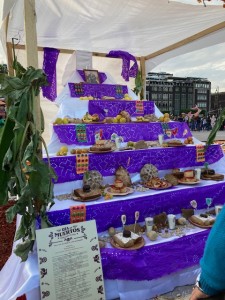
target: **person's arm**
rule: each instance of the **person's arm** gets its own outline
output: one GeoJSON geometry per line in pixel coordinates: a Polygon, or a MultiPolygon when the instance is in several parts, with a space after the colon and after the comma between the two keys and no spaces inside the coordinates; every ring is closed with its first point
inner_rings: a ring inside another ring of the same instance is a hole
{"type": "Polygon", "coordinates": [[[210,297],[210,295],[207,295],[202,289],[200,285],[200,283],[198,280],[193,288],[191,296],[189,300],[193,300],[202,299],[210,297]]]}

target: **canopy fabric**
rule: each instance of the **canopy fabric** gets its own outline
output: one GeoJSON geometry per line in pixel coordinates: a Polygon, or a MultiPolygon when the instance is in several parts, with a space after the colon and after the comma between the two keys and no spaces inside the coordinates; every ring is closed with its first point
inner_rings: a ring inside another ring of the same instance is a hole
{"type": "MultiPolygon", "coordinates": [[[[165,0],[105,0],[101,1],[97,0],[38,0],[36,3],[37,25],[37,32],[38,46],[45,47],[52,47],[60,49],[82,50],[107,53],[111,50],[124,50],[138,57],[145,56],[170,46],[225,21],[225,10],[219,6],[203,6],[189,5],[177,2],[165,0]]],[[[3,19],[10,12],[7,41],[11,42],[12,38],[19,38],[19,44],[25,44],[24,28],[23,5],[23,0],[4,0],[3,19]]],[[[210,34],[209,38],[199,38],[196,42],[191,42],[192,46],[185,45],[177,48],[176,55],[181,54],[212,45],[213,44],[225,42],[225,30],[221,29],[210,34]]],[[[159,64],[156,59],[153,65],[159,64]]],[[[168,53],[173,51],[171,48],[168,53]]],[[[175,55],[169,54],[170,57],[175,55]]]]}

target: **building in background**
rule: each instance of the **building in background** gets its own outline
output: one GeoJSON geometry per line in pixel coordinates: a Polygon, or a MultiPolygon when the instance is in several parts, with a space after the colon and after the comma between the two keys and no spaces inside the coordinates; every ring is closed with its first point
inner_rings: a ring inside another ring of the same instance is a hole
{"type": "Polygon", "coordinates": [[[220,111],[224,108],[225,108],[225,92],[219,92],[219,88],[217,88],[215,93],[212,93],[211,96],[211,101],[210,114],[212,114],[219,115],[220,111]]]}
{"type": "Polygon", "coordinates": [[[174,115],[178,115],[183,112],[188,112],[192,107],[197,106],[207,113],[209,111],[211,104],[211,82],[204,78],[186,77],[175,77],[171,74],[163,72],[157,73],[150,72],[147,76],[146,81],[146,99],[154,101],[157,107],[163,112],[168,112],[174,115]]]}

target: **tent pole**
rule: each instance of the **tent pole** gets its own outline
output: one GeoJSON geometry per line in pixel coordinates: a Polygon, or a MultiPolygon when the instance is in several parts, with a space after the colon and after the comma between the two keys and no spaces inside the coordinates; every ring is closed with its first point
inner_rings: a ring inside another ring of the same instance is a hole
{"type": "Polygon", "coordinates": [[[210,27],[206,29],[180,41],[166,47],[162,49],[150,54],[146,56],[145,55],[145,60],[148,60],[155,57],[171,51],[178,48],[195,41],[208,35],[224,28],[225,28],[225,21],[210,27]]]}
{"type": "MultiPolygon", "coordinates": [[[[7,57],[7,65],[8,71],[10,76],[14,76],[13,62],[13,58],[12,43],[10,43],[6,42],[7,57]]],[[[5,33],[6,41],[7,41],[8,28],[9,20],[9,14],[8,14],[5,21],[6,22],[5,25],[5,33]]]]}
{"type": "Polygon", "coordinates": [[[145,61],[145,57],[142,56],[140,59],[141,74],[143,87],[141,93],[143,95],[143,99],[146,99],[146,72],[145,61]]]}
{"type": "Polygon", "coordinates": [[[7,65],[8,71],[10,76],[14,76],[13,61],[13,57],[12,44],[7,42],[6,44],[7,52],[7,65]]]}
{"type": "Polygon", "coordinates": [[[25,25],[26,45],[27,65],[27,66],[31,66],[35,68],[38,68],[38,64],[37,43],[36,22],[35,1],[36,0],[24,0],[24,14],[25,22],[24,27],[25,25]]]}
{"type": "MultiPolygon", "coordinates": [[[[38,67],[37,37],[36,26],[36,19],[35,4],[35,0],[24,0],[24,14],[25,24],[24,22],[26,41],[26,46],[27,66],[31,66],[37,69],[38,67]]],[[[37,96],[33,104],[34,106],[34,117],[36,117],[35,124],[36,122],[36,127],[39,132],[41,132],[41,119],[40,100],[40,96],[37,96]]]]}

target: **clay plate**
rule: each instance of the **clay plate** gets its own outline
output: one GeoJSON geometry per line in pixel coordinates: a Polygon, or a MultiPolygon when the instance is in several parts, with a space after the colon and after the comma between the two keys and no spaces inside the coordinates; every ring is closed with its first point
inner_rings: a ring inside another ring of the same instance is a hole
{"type": "Polygon", "coordinates": [[[136,148],[132,147],[122,147],[117,150],[122,151],[134,150],[136,148]]]}
{"type": "Polygon", "coordinates": [[[127,191],[123,193],[119,193],[113,192],[110,191],[111,187],[107,187],[104,191],[106,193],[110,194],[114,196],[122,196],[130,194],[134,192],[134,189],[129,187],[127,187],[127,191]]]}
{"type": "Polygon", "coordinates": [[[184,181],[181,179],[180,179],[177,181],[181,184],[188,185],[194,185],[200,183],[201,180],[198,180],[194,182],[189,181],[191,182],[185,181],[184,181]]]}
{"type": "Polygon", "coordinates": [[[191,220],[191,218],[189,218],[188,221],[193,225],[200,228],[206,229],[213,228],[211,227],[215,224],[209,225],[203,225],[205,226],[196,223],[191,220]]]}
{"type": "Polygon", "coordinates": [[[167,142],[168,147],[175,147],[186,146],[186,144],[181,144],[183,143],[179,144],[173,143],[169,143],[167,142]]]}
{"type": "Polygon", "coordinates": [[[139,241],[132,246],[133,247],[126,248],[120,247],[113,239],[112,237],[110,240],[110,242],[113,247],[118,249],[125,250],[136,250],[141,248],[144,247],[145,243],[145,241],[143,237],[140,237],[139,241]]]}
{"type": "Polygon", "coordinates": [[[114,151],[112,148],[111,150],[99,151],[94,151],[88,150],[88,153],[93,153],[98,154],[105,153],[109,153],[114,151]]]}
{"type": "Polygon", "coordinates": [[[157,187],[150,187],[144,184],[142,185],[146,188],[157,190],[161,190],[168,189],[172,187],[172,184],[170,183],[168,183],[167,186],[163,187],[155,188],[157,187]]]}

